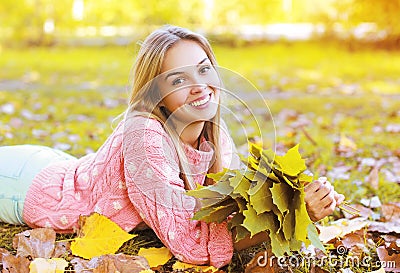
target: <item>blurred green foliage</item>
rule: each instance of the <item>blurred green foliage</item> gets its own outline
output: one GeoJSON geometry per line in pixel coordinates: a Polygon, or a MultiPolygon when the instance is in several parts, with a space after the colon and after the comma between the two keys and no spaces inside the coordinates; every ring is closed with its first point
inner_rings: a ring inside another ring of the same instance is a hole
{"type": "MultiPolygon", "coordinates": [[[[312,23],[316,26],[323,26],[327,39],[338,38],[354,42],[357,38],[360,24],[365,23],[362,35],[370,42],[387,43],[398,48],[399,44],[400,26],[398,22],[398,16],[400,9],[400,0],[369,1],[355,0],[340,1],[336,0],[323,1],[315,0],[255,0],[251,1],[237,0],[227,1],[205,0],[195,0],[191,1],[177,0],[164,1],[152,0],[120,1],[98,0],[2,0],[0,4],[0,44],[8,46],[70,44],[76,43],[76,39],[101,37],[107,41],[111,36],[117,39],[113,43],[122,43],[121,38],[133,40],[146,34],[157,26],[165,24],[174,24],[209,33],[223,41],[228,41],[239,44],[248,38],[242,37],[248,34],[260,35],[262,31],[256,28],[272,23],[312,23]],[[246,26],[257,26],[250,31],[246,26]]],[[[95,40],[91,43],[101,44],[105,42],[95,40]]]]}

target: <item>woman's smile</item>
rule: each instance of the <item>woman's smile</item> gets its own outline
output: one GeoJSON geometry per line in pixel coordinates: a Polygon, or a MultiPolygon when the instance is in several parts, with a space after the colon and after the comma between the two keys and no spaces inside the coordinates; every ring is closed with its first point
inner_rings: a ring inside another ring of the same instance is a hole
{"type": "Polygon", "coordinates": [[[198,108],[203,108],[207,107],[208,103],[211,99],[212,93],[205,95],[199,98],[194,101],[190,102],[189,105],[198,108]]]}

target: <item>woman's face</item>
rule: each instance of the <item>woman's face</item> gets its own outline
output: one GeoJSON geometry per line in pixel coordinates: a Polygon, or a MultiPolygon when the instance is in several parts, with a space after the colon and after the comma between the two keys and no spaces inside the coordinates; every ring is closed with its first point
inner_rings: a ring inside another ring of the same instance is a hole
{"type": "Polygon", "coordinates": [[[220,91],[220,80],[216,71],[208,58],[206,53],[199,44],[193,41],[181,40],[167,51],[161,69],[161,74],[156,78],[162,99],[161,104],[167,108],[174,118],[176,118],[182,122],[192,123],[198,121],[204,121],[212,119],[216,114],[218,107],[220,91]]]}

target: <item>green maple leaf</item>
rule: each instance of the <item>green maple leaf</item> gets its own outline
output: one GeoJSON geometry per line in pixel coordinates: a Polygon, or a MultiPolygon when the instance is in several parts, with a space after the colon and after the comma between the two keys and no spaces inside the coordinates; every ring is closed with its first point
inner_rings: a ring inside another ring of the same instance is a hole
{"type": "Polygon", "coordinates": [[[240,214],[241,213],[243,213],[243,211],[247,209],[247,202],[248,204],[247,200],[246,200],[243,198],[235,198],[235,200],[238,206],[240,214]]]}
{"type": "MultiPolygon", "coordinates": [[[[291,237],[292,239],[294,234],[295,220],[295,213],[289,209],[284,217],[282,225],[283,225],[282,229],[285,237],[287,240],[291,240],[291,237]]],[[[293,250],[296,250],[292,248],[290,248],[293,250]]]]}
{"type": "Polygon", "coordinates": [[[233,212],[237,211],[237,206],[235,202],[233,202],[226,205],[218,206],[214,206],[203,209],[195,213],[193,217],[194,220],[201,220],[209,223],[212,222],[216,222],[220,223],[226,220],[228,216],[232,214],[233,212]]]}
{"type": "Polygon", "coordinates": [[[319,235],[317,230],[314,224],[310,223],[307,228],[308,238],[311,241],[312,245],[316,247],[325,252],[326,251],[324,247],[319,238],[319,235]]]}
{"type": "Polygon", "coordinates": [[[235,175],[234,171],[231,170],[226,168],[222,168],[224,169],[220,172],[216,173],[208,173],[207,176],[208,177],[212,179],[217,182],[221,180],[226,180],[226,179],[235,175]]]}
{"type": "Polygon", "coordinates": [[[250,203],[258,214],[260,214],[264,212],[267,212],[272,210],[273,206],[272,194],[270,190],[270,185],[273,183],[269,181],[262,182],[264,181],[258,181],[258,183],[253,187],[248,190],[249,198],[250,203]]]}
{"type": "Polygon", "coordinates": [[[244,237],[250,236],[250,232],[244,227],[243,226],[239,226],[237,227],[236,228],[236,233],[235,240],[236,242],[241,241],[239,240],[246,238],[244,237]]]}
{"type": "Polygon", "coordinates": [[[290,254],[291,252],[290,247],[290,243],[288,240],[287,241],[282,233],[283,232],[279,232],[275,234],[271,234],[270,232],[271,245],[271,249],[274,255],[278,257],[282,256],[286,254],[290,254]]]}
{"type": "Polygon", "coordinates": [[[241,226],[245,217],[244,216],[242,213],[237,213],[230,219],[229,224],[231,230],[232,228],[241,226]]]}
{"type": "Polygon", "coordinates": [[[229,215],[234,215],[228,221],[230,229],[234,229],[236,233],[235,241],[237,241],[250,235],[251,237],[260,232],[268,232],[273,253],[278,256],[300,249],[303,243],[309,244],[310,242],[315,246],[323,250],[323,246],[319,239],[318,233],[307,212],[304,200],[304,184],[312,181],[313,177],[304,173],[306,169],[305,163],[298,151],[298,145],[292,148],[283,156],[277,156],[270,150],[264,150],[256,145],[249,144],[250,156],[246,159],[241,158],[247,165],[247,169],[233,170],[224,169],[221,173],[208,175],[219,183],[205,187],[200,186],[188,194],[200,199],[203,208],[196,213],[194,219],[203,220],[207,222],[218,222],[226,220],[229,215]]]}
{"type": "Polygon", "coordinates": [[[270,230],[274,232],[278,229],[278,225],[275,220],[274,215],[272,212],[266,212],[259,214],[249,205],[248,205],[246,210],[243,213],[243,214],[245,218],[242,225],[244,227],[250,232],[251,236],[251,237],[258,233],[263,231],[270,230]]]}
{"type": "Polygon", "coordinates": [[[251,182],[243,175],[237,170],[236,176],[230,178],[229,181],[231,187],[233,187],[233,193],[234,193],[238,194],[244,198],[248,201],[249,200],[248,191],[251,185],[251,182]]]}
{"type": "Polygon", "coordinates": [[[293,200],[295,209],[295,238],[303,242],[306,242],[307,236],[307,227],[311,224],[313,224],[309,217],[308,212],[307,212],[304,200],[304,194],[305,196],[304,190],[302,191],[297,191],[294,196],[293,200]]]}
{"type": "Polygon", "coordinates": [[[288,185],[284,183],[274,183],[272,187],[270,190],[272,194],[272,199],[274,204],[276,204],[280,212],[283,213],[289,210],[289,206],[291,202],[294,193],[292,188],[288,185]]]}
{"type": "Polygon", "coordinates": [[[222,180],[210,186],[204,186],[198,185],[198,186],[195,190],[191,190],[187,192],[187,195],[189,195],[200,199],[221,198],[228,195],[232,193],[233,189],[234,188],[230,186],[229,180],[222,180]]]}

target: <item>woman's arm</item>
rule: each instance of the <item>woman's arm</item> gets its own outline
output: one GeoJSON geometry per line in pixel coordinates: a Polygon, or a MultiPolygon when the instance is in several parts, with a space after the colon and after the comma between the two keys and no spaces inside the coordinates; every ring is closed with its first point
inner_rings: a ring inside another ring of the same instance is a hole
{"type": "MultiPolygon", "coordinates": [[[[124,136],[124,158],[125,176],[129,197],[133,205],[144,221],[157,235],[164,244],[179,260],[196,264],[209,264],[220,267],[230,262],[233,252],[232,237],[225,222],[220,224],[191,220],[196,210],[196,198],[186,195],[183,181],[180,177],[179,161],[171,140],[160,124],[154,120],[150,120],[150,124],[147,128],[135,119],[135,124],[127,125],[124,136]]],[[[204,174],[198,174],[204,178],[204,174]]]]}

